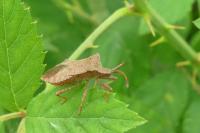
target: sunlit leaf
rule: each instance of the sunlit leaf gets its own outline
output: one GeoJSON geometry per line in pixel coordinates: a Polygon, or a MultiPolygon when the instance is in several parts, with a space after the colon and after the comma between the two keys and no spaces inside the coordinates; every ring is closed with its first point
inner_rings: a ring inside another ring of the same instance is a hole
{"type": "Polygon", "coordinates": [[[25,5],[18,0],[0,0],[0,74],[1,72],[0,81],[0,104],[5,108],[11,111],[19,110],[25,107],[32,97],[33,94],[39,85],[39,79],[43,70],[42,61],[43,63],[44,54],[42,51],[41,39],[37,34],[36,26],[34,20],[32,20],[29,9],[29,7],[25,7],[25,5]]]}
{"type": "Polygon", "coordinates": [[[200,18],[198,19],[192,22],[194,23],[196,27],[200,29],[200,18]]]}
{"type": "Polygon", "coordinates": [[[178,71],[169,71],[158,75],[152,79],[147,82],[134,92],[133,95],[134,98],[131,99],[131,107],[141,113],[149,122],[143,126],[142,126],[136,129],[137,133],[155,132],[162,133],[172,133],[179,128],[180,120],[183,116],[183,112],[187,106],[189,98],[188,96],[188,92],[191,86],[190,86],[189,82],[185,76],[185,75],[178,71]]]}
{"type": "Polygon", "coordinates": [[[65,95],[68,99],[66,103],[62,104],[59,98],[55,96],[56,88],[53,88],[53,90],[47,90],[38,96],[32,101],[28,107],[27,113],[26,124],[26,129],[27,133],[39,133],[37,132],[47,133],[51,132],[58,133],[68,132],[73,133],[122,133],[132,128],[134,128],[146,122],[139,115],[126,107],[128,106],[122,102],[115,99],[113,95],[111,95],[108,102],[105,101],[104,96],[103,98],[104,93],[98,89],[89,90],[89,94],[87,98],[87,102],[84,107],[80,115],[78,115],[78,110],[81,99],[82,94],[81,90],[77,88],[73,90],[65,95]]]}

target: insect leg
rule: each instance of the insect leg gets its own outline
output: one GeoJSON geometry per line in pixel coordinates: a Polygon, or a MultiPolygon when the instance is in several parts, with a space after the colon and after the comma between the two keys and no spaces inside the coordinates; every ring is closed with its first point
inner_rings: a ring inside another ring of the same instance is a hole
{"type": "Polygon", "coordinates": [[[99,82],[99,78],[98,76],[95,80],[95,82],[93,88],[97,88],[96,87],[99,82]]]}
{"type": "Polygon", "coordinates": [[[114,80],[112,81],[117,80],[117,77],[111,76],[107,78],[104,79],[114,80]]]}
{"type": "Polygon", "coordinates": [[[104,93],[104,97],[105,101],[107,101],[108,103],[109,97],[110,95],[113,91],[112,87],[108,84],[110,83],[102,83],[101,85],[102,89],[103,89],[107,92],[104,93]]]}
{"type": "Polygon", "coordinates": [[[125,84],[128,89],[129,83],[128,82],[128,78],[125,73],[119,70],[113,70],[113,73],[117,73],[123,76],[126,82],[126,84],[125,84]]]}
{"type": "Polygon", "coordinates": [[[111,86],[108,86],[110,85],[106,83],[102,83],[101,86],[102,88],[108,92],[113,92],[113,90],[111,86]]]}
{"type": "Polygon", "coordinates": [[[83,91],[81,102],[79,108],[78,114],[79,116],[82,111],[82,109],[86,99],[88,91],[88,87],[89,81],[87,81],[83,91]]]}
{"type": "Polygon", "coordinates": [[[113,76],[109,76],[111,77],[99,77],[99,79],[104,79],[113,80],[111,81],[117,80],[117,78],[113,76]]]}
{"type": "Polygon", "coordinates": [[[108,101],[109,99],[110,92],[111,94],[113,91],[112,87],[108,84],[112,83],[109,81],[105,83],[103,83],[99,82],[99,79],[107,79],[112,81],[118,79],[116,78],[112,76],[113,77],[99,77],[96,79],[96,83],[100,85],[102,88],[103,89],[105,90],[104,97],[105,101],[108,101]]]}
{"type": "Polygon", "coordinates": [[[113,80],[111,81],[118,79],[114,77],[97,77],[95,84],[99,84],[103,89],[109,92],[112,92],[112,87],[111,87],[108,85],[112,82],[103,83],[99,82],[99,79],[104,79],[113,80]]]}
{"type": "Polygon", "coordinates": [[[100,84],[99,79],[106,79],[112,81],[106,84],[109,84],[113,81],[117,80],[117,78],[113,76],[108,77],[104,77],[98,76],[100,77],[97,77],[95,81],[94,88],[95,88],[97,84],[101,85],[101,82],[100,84]]]}
{"type": "Polygon", "coordinates": [[[122,63],[116,66],[116,67],[112,69],[113,71],[117,70],[121,67],[124,66],[124,63],[122,63]]]}
{"type": "Polygon", "coordinates": [[[56,92],[56,96],[60,97],[63,101],[60,103],[64,104],[66,102],[67,98],[65,96],[61,96],[62,94],[66,92],[71,90],[71,88],[64,88],[66,89],[59,90],[56,92]]]}

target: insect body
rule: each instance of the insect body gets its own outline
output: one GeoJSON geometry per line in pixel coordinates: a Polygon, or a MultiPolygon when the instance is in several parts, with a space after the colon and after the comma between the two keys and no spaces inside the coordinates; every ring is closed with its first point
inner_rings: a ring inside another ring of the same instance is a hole
{"type": "MultiPolygon", "coordinates": [[[[105,79],[112,80],[116,80],[116,78],[112,77],[113,72],[114,73],[117,73],[123,76],[125,76],[124,77],[126,81],[126,85],[128,88],[128,80],[126,76],[122,71],[118,70],[123,64],[121,64],[116,67],[112,69],[110,69],[102,67],[99,54],[96,54],[94,55],[84,59],[78,60],[66,60],[48,71],[41,77],[42,80],[54,85],[58,86],[62,86],[68,84],[75,84],[82,81],[87,81],[86,85],[84,88],[84,90],[81,104],[79,109],[79,113],[81,112],[83,104],[86,98],[88,87],[87,89],[88,81],[91,79],[96,79],[96,82],[99,83],[99,79],[105,79]]],[[[108,83],[101,83],[99,84],[103,87],[102,88],[108,91],[112,91],[112,88],[110,87],[108,83]]],[[[59,96],[63,93],[70,90],[70,88],[65,88],[67,89],[59,90],[56,94],[56,95],[61,97],[61,98],[65,99],[65,97],[59,96]]]]}

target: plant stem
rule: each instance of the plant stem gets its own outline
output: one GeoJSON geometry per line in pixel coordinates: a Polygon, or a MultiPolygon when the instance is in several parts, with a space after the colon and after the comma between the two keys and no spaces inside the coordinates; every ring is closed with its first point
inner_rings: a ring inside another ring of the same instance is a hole
{"type": "Polygon", "coordinates": [[[116,11],[100,25],[86,40],[81,44],[69,58],[70,60],[77,59],[86,49],[94,47],[94,42],[107,28],[108,30],[108,27],[118,20],[122,17],[123,17],[132,13],[133,13],[133,8],[129,7],[125,7],[121,8],[116,11]]]}
{"type": "Polygon", "coordinates": [[[170,24],[164,21],[164,19],[159,16],[156,12],[149,4],[147,1],[148,0],[134,0],[136,10],[141,13],[145,16],[148,16],[153,25],[161,35],[163,35],[165,39],[169,41],[172,46],[185,58],[190,61],[194,63],[200,63],[197,52],[191,48],[187,42],[172,28],[170,28],[170,24]]]}
{"type": "Polygon", "coordinates": [[[12,119],[24,117],[26,114],[25,112],[15,112],[13,113],[12,113],[0,116],[0,122],[2,122],[12,119]]]}
{"type": "Polygon", "coordinates": [[[20,123],[17,130],[17,133],[26,133],[25,126],[25,118],[23,118],[20,123]]]}

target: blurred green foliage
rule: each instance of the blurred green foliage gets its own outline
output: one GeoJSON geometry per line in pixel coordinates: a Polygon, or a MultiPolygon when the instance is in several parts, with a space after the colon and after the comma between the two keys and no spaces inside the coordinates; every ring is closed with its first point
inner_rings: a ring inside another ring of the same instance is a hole
{"type": "MultiPolygon", "coordinates": [[[[98,52],[100,53],[103,66],[111,68],[122,62],[126,64],[122,69],[128,76],[130,82],[130,86],[127,90],[124,86],[124,82],[121,78],[112,84],[118,98],[130,104],[130,108],[136,111],[148,121],[148,123],[136,129],[128,131],[128,133],[183,133],[198,133],[200,129],[199,123],[200,117],[199,113],[200,105],[199,97],[193,89],[184,70],[176,68],[176,63],[180,61],[185,60],[180,55],[165,42],[155,47],[151,48],[149,46],[152,42],[159,38],[159,35],[153,38],[148,29],[144,21],[139,17],[128,16],[123,18],[119,21],[111,26],[103,35],[102,34],[94,44],[100,46],[96,49],[91,49],[86,51],[81,58],[86,57],[94,53],[98,52]]],[[[47,51],[45,62],[47,65],[46,69],[48,69],[59,63],[70,56],[73,52],[99,24],[116,10],[124,5],[122,0],[70,0],[65,2],[73,3],[73,1],[78,1],[84,12],[94,17],[96,24],[92,23],[88,20],[76,15],[71,12],[72,17],[63,9],[56,5],[55,0],[24,0],[31,8],[32,15],[38,22],[38,31],[44,35],[43,42],[44,46],[47,51]]],[[[168,22],[175,25],[180,25],[186,27],[186,30],[178,31],[183,38],[188,41],[195,50],[200,51],[200,34],[196,27],[194,26],[193,21],[199,18],[200,0],[167,0],[163,1],[157,0],[149,0],[151,4],[160,15],[168,22]]],[[[2,125],[0,122],[0,132],[2,125]]],[[[198,20],[195,24],[199,25],[198,20]]]]}

